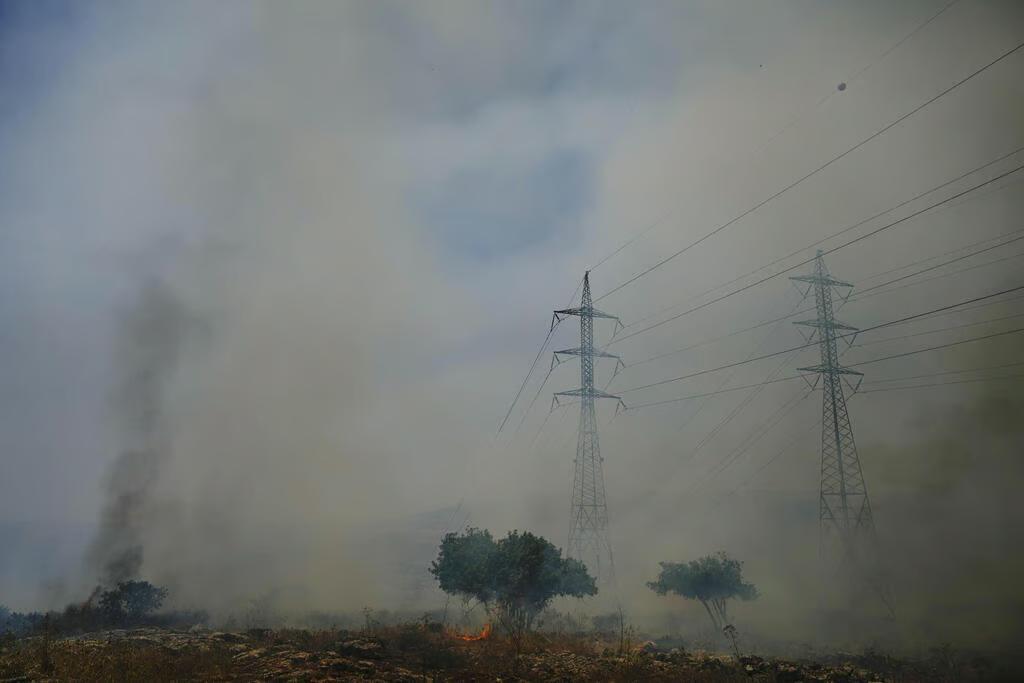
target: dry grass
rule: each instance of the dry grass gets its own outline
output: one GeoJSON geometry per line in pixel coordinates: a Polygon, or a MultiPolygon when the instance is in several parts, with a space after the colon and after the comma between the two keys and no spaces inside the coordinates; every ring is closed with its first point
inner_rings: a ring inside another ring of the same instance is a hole
{"type": "Polygon", "coordinates": [[[641,651],[635,647],[621,651],[618,635],[531,633],[517,656],[515,645],[498,635],[476,642],[460,641],[438,624],[417,623],[391,626],[374,625],[361,631],[284,629],[247,631],[242,633],[193,633],[155,629],[103,633],[77,638],[55,639],[44,636],[25,638],[0,637],[0,680],[125,681],[351,680],[355,679],[464,681],[468,680],[679,681],[687,683],[816,680],[866,681],[880,679],[901,683],[932,681],[988,681],[1013,680],[993,668],[947,652],[924,661],[910,663],[875,653],[839,658],[828,664],[800,664],[747,657],[741,662],[717,655],[641,651]]]}
{"type": "Polygon", "coordinates": [[[232,653],[224,647],[215,645],[205,649],[178,651],[156,645],[135,643],[128,641],[114,641],[98,647],[92,644],[72,641],[59,641],[46,646],[43,637],[22,640],[14,647],[4,651],[0,661],[0,678],[51,679],[73,681],[133,681],[230,680],[232,653]]]}

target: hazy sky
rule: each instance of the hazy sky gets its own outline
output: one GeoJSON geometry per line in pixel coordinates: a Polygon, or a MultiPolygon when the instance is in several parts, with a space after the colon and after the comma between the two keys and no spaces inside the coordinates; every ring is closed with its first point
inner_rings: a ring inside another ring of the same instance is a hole
{"type": "MultiPolygon", "coordinates": [[[[1016,1],[961,0],[897,48],[890,49],[947,2],[706,1],[629,3],[517,2],[0,2],[0,602],[24,608],[67,599],[96,579],[96,535],[119,490],[139,493],[124,522],[143,543],[141,573],[172,585],[182,603],[218,600],[227,607],[272,590],[293,590],[298,607],[352,608],[394,597],[375,564],[389,552],[363,550],[369,528],[409,529],[409,519],[463,502],[475,525],[535,529],[562,544],[567,529],[576,414],[556,411],[534,442],[554,391],[575,387],[579,372],[560,366],[516,431],[549,366],[546,352],[500,439],[493,436],[557,309],[566,306],[583,272],[656,221],[655,227],[592,272],[597,297],[776,192],[1024,41],[1024,5],[1016,1]]],[[[614,419],[609,405],[600,412],[610,510],[621,570],[648,612],[665,606],[641,586],[661,561],[727,548],[745,559],[769,602],[794,554],[815,547],[818,392],[745,447],[802,388],[786,381],[765,388],[719,431],[711,431],[749,396],[743,391],[646,409],[614,419]]],[[[599,301],[628,325],[673,305],[658,320],[708,298],[686,300],[1024,146],[1024,56],[1021,50],[687,253],[599,301]]],[[[1011,500],[1022,466],[995,454],[1020,451],[1018,379],[859,395],[849,403],[883,544],[914,549],[913,557],[952,558],[928,590],[945,592],[993,569],[1024,564],[1006,553],[1024,519],[1011,500]]],[[[800,293],[783,277],[610,347],[628,363],[611,387],[631,405],[746,384],[814,362],[815,350],[636,392],[634,387],[801,343],[789,321],[633,367],[628,364],[784,315],[800,305],[800,293]]],[[[1019,173],[827,257],[834,274],[863,288],[992,244],[1024,228],[1019,173]],[[884,272],[982,241],[993,241],[895,273],[884,272]]],[[[1020,284],[1022,242],[1013,242],[899,284],[980,266],[843,306],[843,321],[865,327],[1020,284]]],[[[844,358],[854,362],[1022,326],[1018,317],[872,345],[868,342],[1019,314],[1019,301],[865,334],[844,358]]],[[[1014,362],[1021,337],[1011,335],[864,367],[871,381],[1014,362]]],[[[844,236],[853,237],[1023,164],[1021,153],[844,236]]],[[[576,329],[567,322],[556,333],[552,348],[573,347],[576,329]]],[[[1020,588],[999,607],[1024,613],[1020,588]]],[[[923,383],[979,377],[975,374],[928,377],[923,383]]]]}

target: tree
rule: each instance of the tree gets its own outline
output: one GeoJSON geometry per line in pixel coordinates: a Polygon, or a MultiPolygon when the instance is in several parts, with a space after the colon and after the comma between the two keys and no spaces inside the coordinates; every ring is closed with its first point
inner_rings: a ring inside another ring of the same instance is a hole
{"type": "Polygon", "coordinates": [[[531,628],[537,615],[557,596],[581,597],[597,594],[596,582],[579,560],[561,557],[561,551],[547,540],[531,533],[514,531],[496,542],[488,531],[471,528],[461,534],[449,533],[443,538],[437,559],[432,564],[430,570],[446,593],[480,601],[489,614],[496,619],[518,646],[524,633],[531,628]]]}
{"type": "Polygon", "coordinates": [[[727,613],[727,599],[738,598],[745,601],[756,599],[758,592],[753,584],[743,582],[741,562],[730,557],[724,551],[685,563],[660,562],[661,571],[656,581],[647,583],[648,587],[661,595],[672,593],[697,600],[704,606],[716,630],[723,631],[730,624],[727,613]]]}
{"type": "Polygon", "coordinates": [[[459,596],[467,600],[475,599],[486,605],[490,604],[494,597],[494,581],[490,574],[497,548],[491,534],[486,530],[468,528],[463,534],[451,533],[446,534],[441,544],[438,557],[431,565],[430,572],[438,580],[440,588],[446,593],[459,596]]]}
{"type": "Polygon", "coordinates": [[[118,583],[114,589],[103,591],[99,597],[99,607],[113,622],[136,622],[160,608],[168,593],[167,589],[155,586],[146,581],[131,580],[118,583]]]}
{"type": "Polygon", "coordinates": [[[499,607],[498,614],[508,632],[520,634],[531,629],[535,618],[556,596],[582,597],[597,594],[596,582],[587,572],[585,565],[577,559],[561,557],[561,551],[546,539],[527,532],[512,531],[505,538],[498,541],[493,569],[495,599],[499,607]]]}

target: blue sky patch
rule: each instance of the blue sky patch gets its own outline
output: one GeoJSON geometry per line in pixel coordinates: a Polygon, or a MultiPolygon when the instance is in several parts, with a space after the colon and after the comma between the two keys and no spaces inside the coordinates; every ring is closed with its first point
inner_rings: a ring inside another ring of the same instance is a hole
{"type": "Polygon", "coordinates": [[[467,259],[487,261],[516,254],[575,228],[579,216],[589,201],[592,171],[584,155],[580,151],[562,150],[553,153],[533,164],[491,165],[482,164],[462,169],[451,175],[438,186],[428,189],[418,203],[426,222],[448,252],[467,259]]]}

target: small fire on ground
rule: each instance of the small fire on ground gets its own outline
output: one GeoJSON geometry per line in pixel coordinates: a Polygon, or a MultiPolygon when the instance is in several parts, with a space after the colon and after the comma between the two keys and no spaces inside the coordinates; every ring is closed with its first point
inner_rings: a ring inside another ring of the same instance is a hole
{"type": "Polygon", "coordinates": [[[479,634],[465,634],[453,633],[452,635],[457,639],[465,641],[476,641],[485,640],[489,638],[492,632],[492,627],[490,623],[486,623],[483,627],[479,634]]]}

